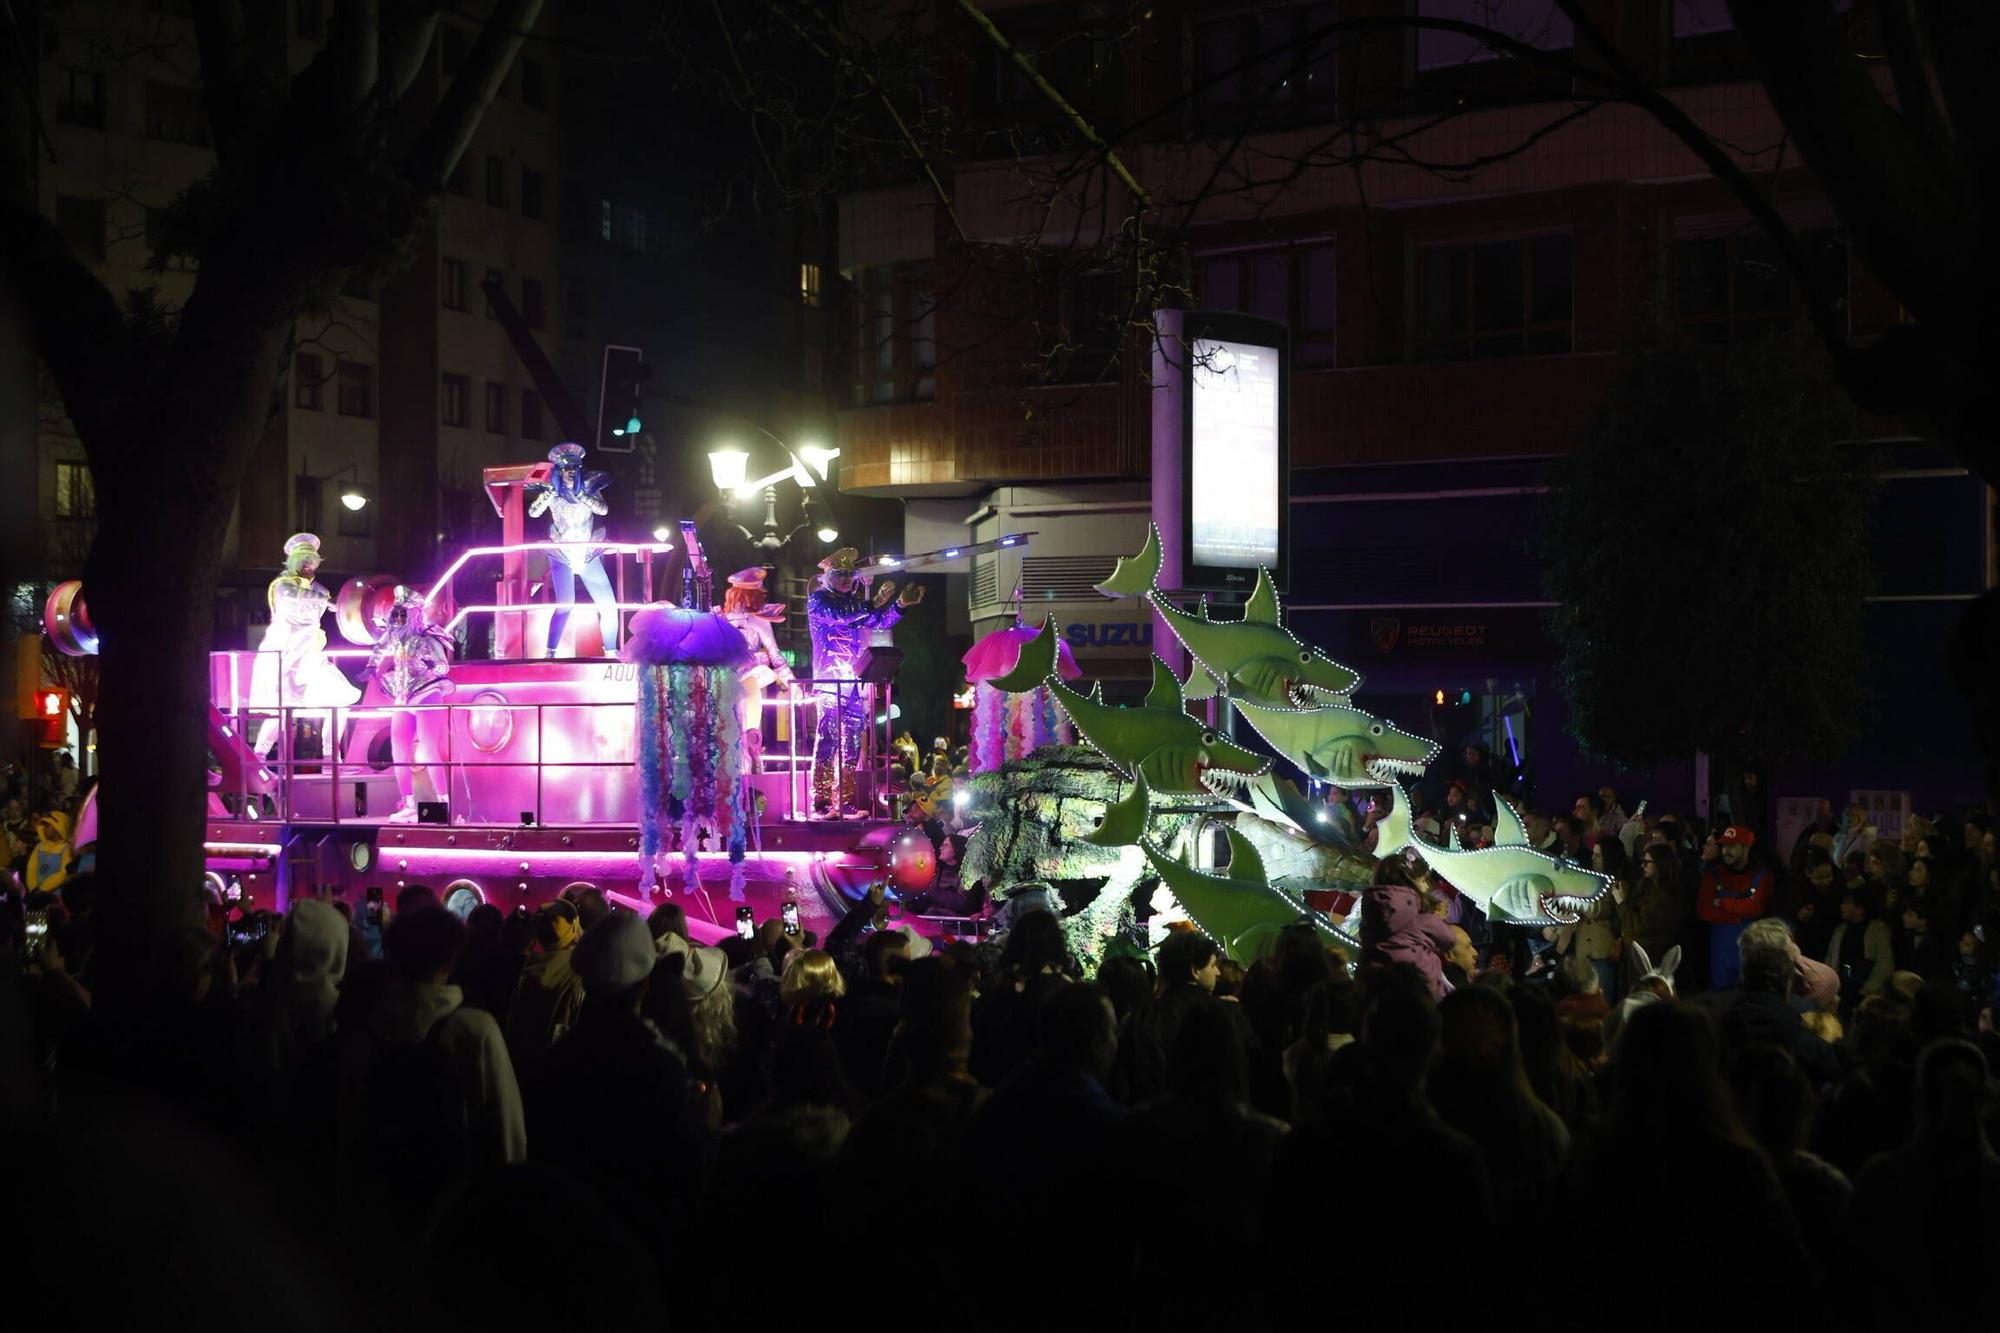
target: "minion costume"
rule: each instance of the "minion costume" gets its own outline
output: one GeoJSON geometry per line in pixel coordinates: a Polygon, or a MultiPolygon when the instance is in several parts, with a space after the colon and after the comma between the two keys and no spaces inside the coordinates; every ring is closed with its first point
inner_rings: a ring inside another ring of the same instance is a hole
{"type": "Polygon", "coordinates": [[[25,868],[25,886],[29,892],[51,892],[58,888],[69,875],[69,818],[64,812],[50,810],[39,814],[34,823],[36,842],[29,852],[25,868]]]}
{"type": "Polygon", "coordinates": [[[903,608],[921,599],[922,589],[912,585],[895,603],[869,597],[867,577],[857,574],[858,554],[853,548],[841,548],[818,562],[822,575],[808,599],[808,621],[812,645],[815,686],[820,706],[814,754],[813,801],[815,812],[830,817],[859,817],[855,776],[868,719],[870,688],[856,683],[859,659],[873,631],[891,628],[899,621],[903,608]]]}
{"type": "MultiPolygon", "coordinates": [[[[321,538],[302,531],[285,542],[285,572],[272,580],[266,591],[272,619],[262,639],[252,671],[251,702],[256,707],[347,707],[357,702],[361,695],[325,654],[327,638],[320,621],[330,605],[330,592],[313,578],[319,566],[321,538]]],[[[260,757],[268,757],[279,734],[279,720],[271,717],[261,724],[254,748],[260,757]]]]}
{"type": "Polygon", "coordinates": [[[577,443],[565,442],[552,447],[547,456],[553,468],[546,482],[532,484],[527,488],[536,494],[528,511],[528,518],[550,515],[550,542],[580,545],[549,552],[549,567],[556,610],[551,618],[544,655],[553,659],[568,623],[575,598],[575,581],[580,577],[597,607],[615,609],[616,598],[598,552],[584,543],[603,540],[603,532],[593,521],[609,511],[602,494],[613,479],[603,471],[582,472],[581,465],[586,451],[577,443]]]}
{"type": "MultiPolygon", "coordinates": [[[[453,639],[426,620],[424,595],[408,586],[398,586],[389,612],[366,668],[388,699],[399,706],[439,702],[454,689],[449,677],[453,639]]],[[[401,801],[390,822],[412,822],[416,816],[416,787],[420,781],[436,797],[435,785],[427,767],[414,767],[429,716],[413,710],[398,711],[391,719],[392,755],[401,801]]]]}

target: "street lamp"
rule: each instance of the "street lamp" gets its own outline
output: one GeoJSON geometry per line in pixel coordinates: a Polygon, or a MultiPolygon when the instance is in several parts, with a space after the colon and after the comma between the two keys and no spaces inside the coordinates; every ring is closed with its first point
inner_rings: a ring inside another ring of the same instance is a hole
{"type": "Polygon", "coordinates": [[[784,467],[765,476],[749,477],[749,453],[730,445],[709,452],[712,478],[733,518],[736,501],[754,501],[760,494],[765,504],[761,534],[754,534],[741,524],[735,525],[746,541],[761,552],[775,552],[804,532],[813,531],[822,543],[833,543],[840,534],[832,521],[816,522],[812,512],[812,499],[819,482],[827,477],[832,460],[839,456],[839,450],[808,443],[795,450],[776,436],[768,436],[783,449],[790,462],[784,467]],[[779,485],[789,478],[802,488],[803,521],[789,533],[780,532],[777,511],[779,485]]]}
{"type": "Polygon", "coordinates": [[[719,491],[732,494],[744,486],[749,460],[749,453],[732,448],[724,448],[709,452],[713,480],[719,491]]]}

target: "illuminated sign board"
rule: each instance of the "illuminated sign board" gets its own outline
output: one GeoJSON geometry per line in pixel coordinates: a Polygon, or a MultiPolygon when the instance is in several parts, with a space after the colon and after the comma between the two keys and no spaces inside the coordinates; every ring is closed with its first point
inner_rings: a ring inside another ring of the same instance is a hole
{"type": "Polygon", "coordinates": [[[1288,584],[1289,364],[1285,326],[1241,315],[1187,312],[1183,334],[1188,352],[1184,401],[1182,523],[1182,588],[1240,592],[1253,586],[1258,567],[1269,568],[1281,590],[1288,584]]]}

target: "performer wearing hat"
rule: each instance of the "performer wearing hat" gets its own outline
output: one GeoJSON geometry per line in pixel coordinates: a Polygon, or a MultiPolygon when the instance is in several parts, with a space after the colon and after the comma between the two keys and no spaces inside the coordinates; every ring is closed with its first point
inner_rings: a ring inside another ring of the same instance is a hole
{"type": "Polygon", "coordinates": [[[808,619],[812,645],[815,688],[821,703],[814,753],[814,811],[828,817],[858,817],[861,813],[855,798],[855,772],[868,719],[868,689],[856,683],[859,656],[867,648],[870,631],[894,627],[905,608],[921,601],[923,587],[912,584],[895,597],[895,583],[885,581],[870,599],[865,578],[857,572],[858,552],[846,546],[819,561],[821,575],[808,600],[808,619]]]}
{"type": "MultiPolygon", "coordinates": [[[[271,621],[259,645],[252,673],[252,703],[262,707],[342,707],[354,704],[361,695],[325,654],[327,638],[320,622],[330,605],[331,593],[313,579],[320,564],[320,537],[303,531],[288,538],[284,546],[285,570],[266,587],[271,621]]],[[[279,719],[269,718],[261,724],[254,747],[261,758],[268,756],[279,734],[279,719]]]]}
{"type": "Polygon", "coordinates": [[[772,626],[784,616],[784,604],[765,601],[767,571],[761,567],[749,567],[729,576],[722,614],[742,634],[753,655],[753,664],[741,673],[742,695],[742,733],[752,761],[748,771],[757,771],[762,745],[762,706],[765,689],[774,682],[790,691],[794,682],[792,670],[778,648],[772,626]]]}
{"type": "MultiPolygon", "coordinates": [[[[441,701],[454,688],[449,676],[453,639],[426,621],[424,594],[406,586],[397,586],[390,611],[366,668],[385,694],[397,706],[441,701]]],[[[405,709],[391,718],[391,751],[401,801],[390,822],[413,822],[418,798],[437,800],[437,791],[428,767],[416,763],[420,739],[434,741],[431,715],[405,709]]],[[[421,748],[435,752],[434,743],[421,748]]]]}
{"type": "Polygon", "coordinates": [[[550,542],[573,544],[551,552],[548,559],[556,610],[551,617],[544,656],[554,658],[575,601],[575,581],[580,577],[597,607],[615,608],[616,598],[598,552],[586,543],[604,539],[602,530],[594,526],[594,519],[609,512],[602,494],[612,480],[604,471],[583,472],[581,466],[586,450],[572,441],[553,446],[547,456],[553,468],[546,482],[529,484],[529,490],[537,493],[528,511],[529,518],[550,514],[550,542]]]}

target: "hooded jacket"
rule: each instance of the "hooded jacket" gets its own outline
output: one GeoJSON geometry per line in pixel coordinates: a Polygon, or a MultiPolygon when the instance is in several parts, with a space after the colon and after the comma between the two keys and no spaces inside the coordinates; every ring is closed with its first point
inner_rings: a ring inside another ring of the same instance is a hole
{"type": "Polygon", "coordinates": [[[524,968],[509,1013],[506,1037],[509,1048],[516,1061],[525,1062],[547,1051],[575,1021],[583,1002],[584,986],[572,965],[573,945],[530,958],[524,968]]]}
{"type": "Polygon", "coordinates": [[[1416,889],[1406,885],[1372,885],[1365,891],[1362,930],[1365,960],[1380,963],[1408,962],[1424,976],[1434,998],[1441,998],[1449,990],[1443,978],[1443,957],[1456,945],[1451,926],[1440,917],[1425,911],[1416,889]]]}
{"type": "Polygon", "coordinates": [[[452,984],[413,984],[399,977],[386,982],[357,1039],[345,1042],[339,1076],[343,1158],[362,1146],[357,1112],[363,1107],[370,1069],[380,1048],[409,1046],[428,1039],[438,1043],[457,1082],[467,1110],[470,1160],[496,1165],[525,1161],[527,1150],[524,1111],[512,1063],[498,1025],[485,1011],[463,1007],[462,989],[452,984]]]}

